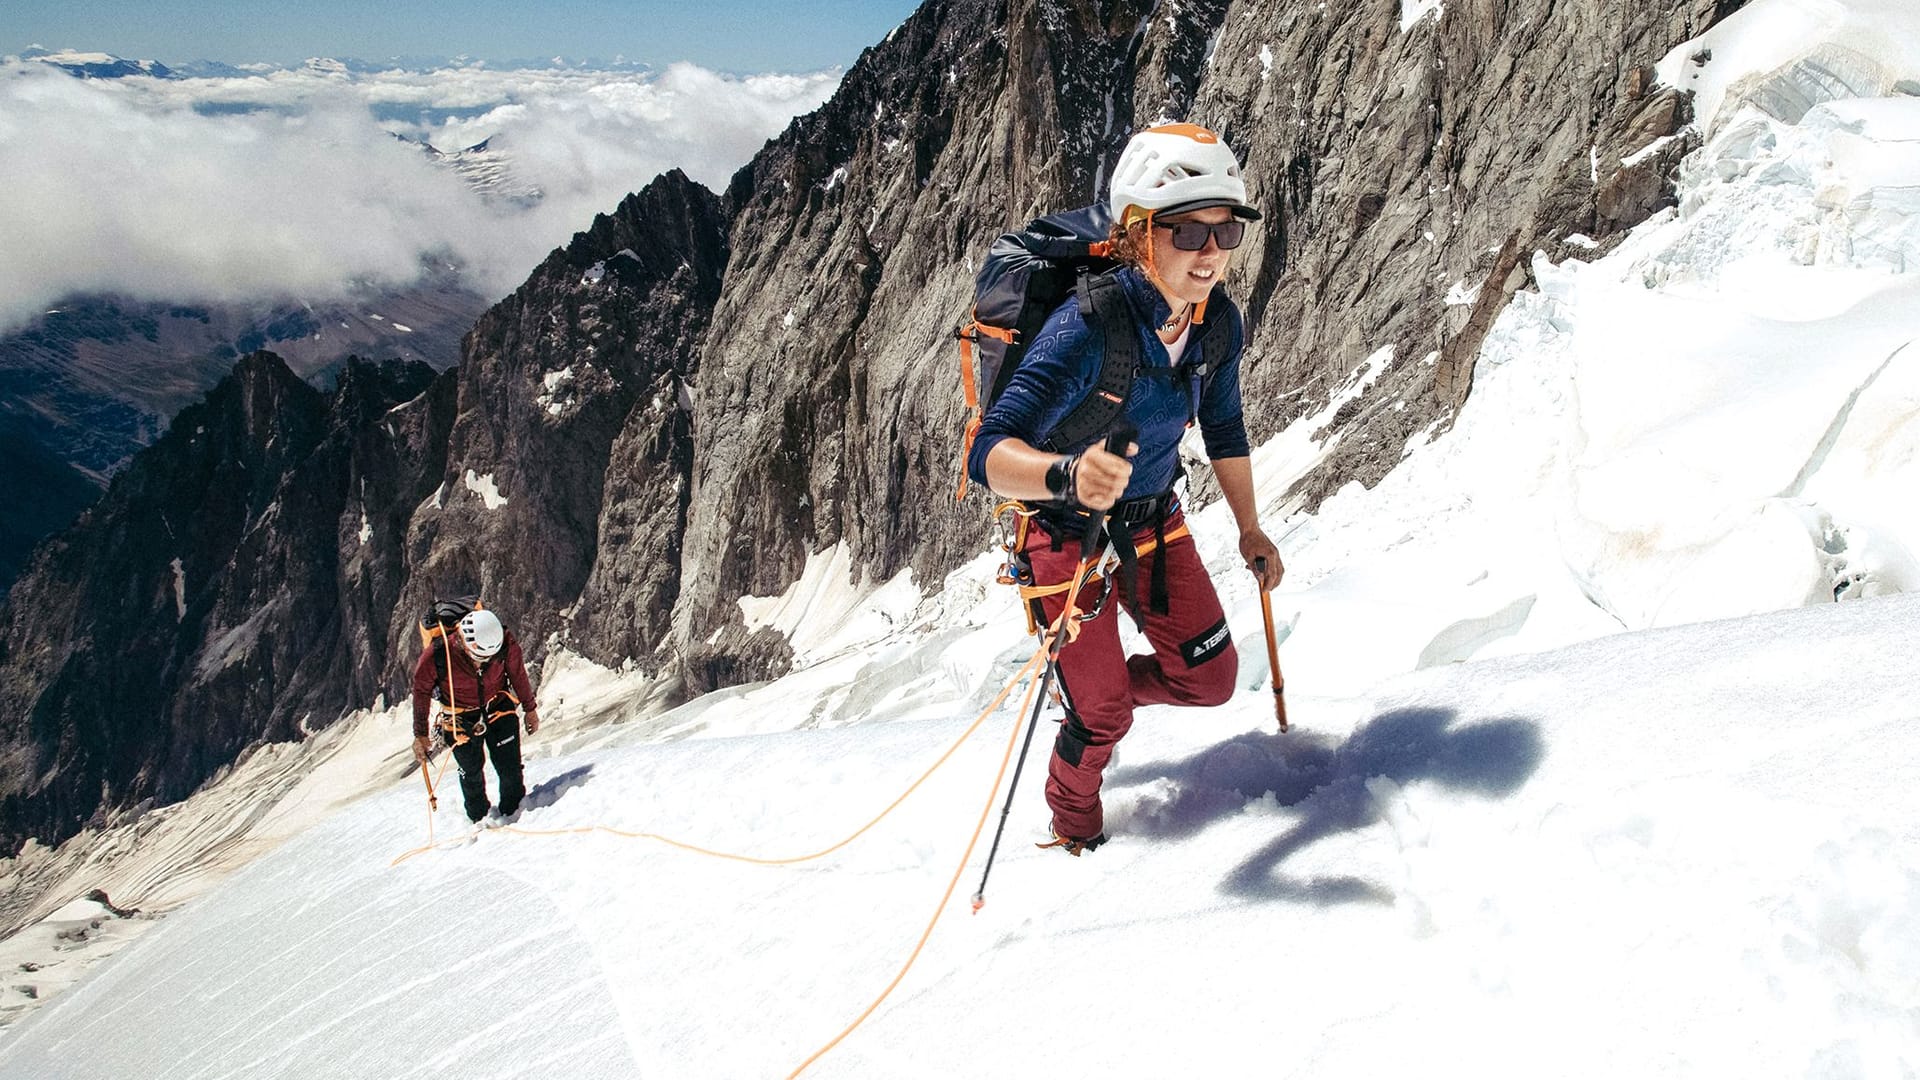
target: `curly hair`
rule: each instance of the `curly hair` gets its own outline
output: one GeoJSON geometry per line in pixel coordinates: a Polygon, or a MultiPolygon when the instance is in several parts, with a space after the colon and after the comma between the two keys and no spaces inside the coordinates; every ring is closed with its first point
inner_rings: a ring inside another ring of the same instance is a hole
{"type": "Polygon", "coordinates": [[[1151,241],[1148,217],[1131,217],[1127,222],[1115,222],[1110,228],[1109,241],[1112,245],[1111,257],[1129,267],[1142,268],[1149,262],[1151,241]]]}

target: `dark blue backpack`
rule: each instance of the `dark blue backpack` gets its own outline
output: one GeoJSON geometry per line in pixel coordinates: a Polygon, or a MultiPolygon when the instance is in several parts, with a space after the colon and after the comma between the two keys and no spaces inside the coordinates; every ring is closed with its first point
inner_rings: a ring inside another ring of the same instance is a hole
{"type": "Polygon", "coordinates": [[[1139,346],[1120,287],[1107,273],[1119,265],[1111,256],[1109,212],[1104,204],[1033,219],[1022,231],[1003,234],[992,245],[976,279],[975,300],[969,321],[959,327],[962,381],[968,415],[961,452],[962,475],[957,498],[964,498],[966,486],[965,464],[985,412],[1004,390],[1026,349],[1051,313],[1077,291],[1089,325],[1099,328],[1105,336],[1104,366],[1096,389],[1050,432],[1043,450],[1077,446],[1108,432],[1122,409],[1139,364],[1139,346]]]}

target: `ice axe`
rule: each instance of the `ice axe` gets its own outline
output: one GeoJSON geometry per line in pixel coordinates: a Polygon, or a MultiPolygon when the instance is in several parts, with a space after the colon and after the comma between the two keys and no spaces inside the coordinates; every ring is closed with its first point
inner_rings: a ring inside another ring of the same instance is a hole
{"type": "Polygon", "coordinates": [[[419,763],[420,771],[426,786],[429,800],[430,812],[437,812],[437,799],[429,769],[430,759],[422,759],[419,763]]]}
{"type": "Polygon", "coordinates": [[[1267,648],[1270,664],[1272,690],[1274,695],[1274,705],[1279,731],[1283,733],[1290,731],[1284,698],[1284,680],[1278,660],[1270,595],[1264,587],[1264,579],[1266,560],[1264,556],[1257,556],[1254,560],[1254,571],[1259,579],[1259,588],[1267,648]]]}

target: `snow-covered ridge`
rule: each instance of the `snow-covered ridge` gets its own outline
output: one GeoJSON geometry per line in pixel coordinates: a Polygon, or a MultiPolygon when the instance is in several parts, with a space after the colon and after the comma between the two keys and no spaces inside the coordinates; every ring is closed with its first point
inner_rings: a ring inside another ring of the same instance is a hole
{"type": "Polygon", "coordinates": [[[73,75],[84,78],[115,79],[133,76],[148,76],[160,78],[173,78],[176,74],[166,66],[151,60],[131,60],[104,53],[69,50],[51,51],[36,48],[25,50],[19,59],[61,69],[73,75]]]}

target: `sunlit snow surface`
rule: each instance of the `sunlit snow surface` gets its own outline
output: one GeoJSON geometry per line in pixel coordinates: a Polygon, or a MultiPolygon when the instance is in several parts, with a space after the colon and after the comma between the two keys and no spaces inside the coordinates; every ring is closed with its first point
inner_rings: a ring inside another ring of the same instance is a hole
{"type": "MultiPolygon", "coordinates": [[[[816,1067],[817,1076],[944,1076],[955,1062],[982,1075],[1394,1075],[1450,1059],[1492,1076],[1800,1076],[1837,1061],[1829,1075],[1900,1076],[1920,1065],[1912,1011],[1920,994],[1920,812],[1910,762],[1920,673],[1920,597],[1898,597],[1599,639],[1564,651],[1419,672],[1353,701],[1297,700],[1298,730],[1275,734],[1264,688],[1215,711],[1146,710],[1109,777],[1111,845],[1078,861],[1031,847],[1042,820],[1031,772],[981,913],[952,902],[919,962],[884,1009],[816,1067]],[[1099,1000],[1100,1039],[1064,1041],[1047,1021],[1071,989],[1099,1000]]],[[[153,928],[85,983],[30,1018],[0,1056],[7,1077],[783,1076],[851,1020],[893,976],[931,913],[987,797],[1010,708],[892,816],[839,854],[793,867],[746,866],[609,834],[543,837],[498,833],[388,867],[425,836],[421,794],[413,778],[337,813],[153,928]]],[[[527,830],[605,824],[768,857],[818,850],[856,829],[908,784],[965,725],[955,717],[615,748],[534,761],[527,830]]],[[[451,800],[436,824],[443,838],[457,825],[451,800]]]]}
{"type": "MultiPolygon", "coordinates": [[[[1781,66],[1847,48],[1902,79],[1920,79],[1920,17],[1899,4],[1756,0],[1714,32],[1708,144],[1686,164],[1681,202],[1597,263],[1535,264],[1540,290],[1517,295],[1486,342],[1468,406],[1450,432],[1415,439],[1400,467],[1370,492],[1351,486],[1307,517],[1281,502],[1290,482],[1329,452],[1310,436],[1393,357],[1383,345],[1333,404],[1255,451],[1261,505],[1290,569],[1274,601],[1295,731],[1274,733],[1258,605],[1222,506],[1194,516],[1241,650],[1240,695],[1221,709],[1144,708],[1107,778],[1109,845],[1079,861],[1037,850],[1050,719],[1032,748],[983,910],[969,913],[978,849],[913,968],[875,1015],[809,1070],[808,1076],[1375,1076],[1903,1078],[1920,1073],[1920,521],[1920,329],[1913,151],[1920,97],[1833,102],[1770,118],[1749,105],[1782,100],[1781,66]]],[[[429,838],[422,783],[405,765],[403,711],[370,712],[296,747],[263,750],[192,801],[70,848],[14,861],[13,873],[72,884],[45,911],[102,884],[120,904],[171,910],[79,983],[0,1037],[0,1077],[786,1076],[857,1017],[906,963],[982,816],[999,820],[993,775],[1020,718],[1008,703],[900,808],[841,851],[793,866],[751,866],[606,832],[549,836],[497,832],[389,865],[429,838]]],[[[643,670],[606,671],[563,652],[548,661],[541,694],[549,725],[529,740],[529,831],[603,827],[765,857],[815,852],[861,828],[932,764],[1028,655],[1016,608],[983,557],[939,583],[851,582],[843,552],[827,550],[785,596],[742,600],[743,614],[788,636],[809,666],[780,681],[716,692],[670,712],[643,670]]],[[[7,942],[23,958],[77,918],[72,907],[7,942]]],[[[448,774],[432,835],[444,842],[463,822],[448,774]]]]}

